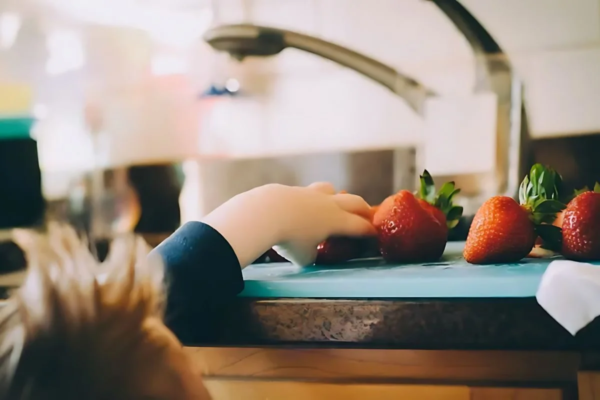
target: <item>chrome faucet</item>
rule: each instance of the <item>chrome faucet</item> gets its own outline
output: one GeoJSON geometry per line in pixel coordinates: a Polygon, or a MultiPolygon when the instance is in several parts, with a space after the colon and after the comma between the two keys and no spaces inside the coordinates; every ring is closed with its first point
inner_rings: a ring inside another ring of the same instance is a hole
{"type": "Polygon", "coordinates": [[[425,98],[433,93],[415,80],[389,66],[355,51],[318,38],[287,30],[248,24],[226,25],[213,28],[206,32],[204,38],[212,47],[220,51],[228,52],[231,56],[240,61],[249,56],[270,56],[278,54],[286,48],[296,48],[325,58],[352,69],[384,86],[405,100],[410,107],[417,112],[421,114],[425,98]]]}
{"type": "MultiPolygon", "coordinates": [[[[469,208],[472,213],[484,199],[492,195],[502,194],[510,196],[516,195],[520,180],[524,174],[528,165],[523,157],[527,154],[524,150],[528,137],[525,109],[522,96],[522,83],[516,77],[506,55],[488,32],[467,9],[455,0],[429,0],[434,2],[448,17],[466,38],[474,52],[476,65],[475,92],[493,92],[497,97],[497,125],[496,130],[497,150],[496,169],[492,175],[483,178],[492,179],[491,192],[480,193],[469,208]]],[[[409,106],[419,114],[423,115],[425,101],[429,97],[435,95],[434,91],[408,76],[385,64],[349,49],[314,37],[282,29],[248,24],[216,26],[205,33],[204,39],[216,50],[224,51],[240,61],[249,56],[271,56],[279,53],[286,48],[297,48],[333,61],[356,71],[391,90],[395,94],[404,99],[409,106]]]]}

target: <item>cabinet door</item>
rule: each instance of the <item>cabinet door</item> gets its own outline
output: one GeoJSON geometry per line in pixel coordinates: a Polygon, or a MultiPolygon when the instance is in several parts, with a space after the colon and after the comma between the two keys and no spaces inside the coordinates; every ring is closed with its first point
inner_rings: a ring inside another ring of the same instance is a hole
{"type": "Polygon", "coordinates": [[[389,400],[405,399],[426,400],[561,400],[566,399],[561,388],[489,388],[485,387],[471,388],[467,386],[423,385],[391,384],[335,383],[298,382],[294,381],[277,381],[222,379],[209,378],[205,380],[206,386],[214,400],[323,400],[362,400],[366,399],[389,400]]]}
{"type": "Polygon", "coordinates": [[[583,371],[578,373],[578,384],[579,400],[600,400],[600,372],[583,371]]]}

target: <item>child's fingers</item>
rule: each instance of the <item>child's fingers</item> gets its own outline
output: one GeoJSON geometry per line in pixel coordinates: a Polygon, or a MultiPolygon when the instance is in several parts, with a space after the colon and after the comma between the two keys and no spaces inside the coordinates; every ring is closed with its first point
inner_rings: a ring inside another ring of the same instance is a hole
{"type": "Polygon", "coordinates": [[[361,197],[356,195],[346,194],[339,194],[334,196],[334,200],[335,200],[339,207],[348,212],[359,215],[365,218],[371,219],[372,211],[370,205],[361,197]]]}
{"type": "Polygon", "coordinates": [[[308,186],[308,188],[313,189],[325,194],[332,195],[336,193],[334,186],[331,183],[327,182],[315,182],[308,186]]]}
{"type": "Polygon", "coordinates": [[[346,236],[372,236],[378,234],[376,229],[369,220],[362,217],[356,214],[346,213],[337,231],[333,233],[333,235],[346,236]]]}
{"type": "Polygon", "coordinates": [[[33,251],[40,240],[39,239],[39,235],[34,232],[30,230],[22,229],[16,229],[12,230],[12,240],[24,251],[33,251]]]}

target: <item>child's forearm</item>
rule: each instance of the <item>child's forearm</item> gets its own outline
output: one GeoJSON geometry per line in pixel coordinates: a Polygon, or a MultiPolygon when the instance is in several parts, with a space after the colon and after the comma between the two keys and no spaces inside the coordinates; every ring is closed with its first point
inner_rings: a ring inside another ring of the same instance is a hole
{"type": "Polygon", "coordinates": [[[227,240],[217,231],[209,225],[199,222],[189,222],[184,225],[155,249],[151,252],[150,257],[160,257],[165,267],[165,271],[167,291],[165,321],[168,326],[184,341],[191,331],[198,331],[192,327],[202,321],[202,313],[209,309],[212,304],[217,304],[224,299],[233,297],[243,290],[244,283],[238,258],[227,240]]]}
{"type": "Polygon", "coordinates": [[[241,269],[251,263],[271,247],[283,239],[285,221],[274,216],[283,216],[276,192],[282,190],[276,185],[268,185],[247,192],[233,198],[208,215],[202,222],[190,222],[184,225],[152,252],[151,257],[160,257],[165,267],[167,290],[167,302],[165,322],[183,341],[191,329],[197,332],[193,325],[205,319],[199,314],[205,312],[222,299],[235,296],[243,289],[243,279],[241,269]]]}
{"type": "Polygon", "coordinates": [[[269,249],[283,240],[284,232],[286,226],[285,213],[280,210],[283,206],[279,203],[281,196],[276,192],[281,190],[278,185],[267,185],[246,192],[233,198],[205,217],[202,221],[216,230],[226,239],[235,253],[242,268],[246,267],[257,259],[269,249]]]}

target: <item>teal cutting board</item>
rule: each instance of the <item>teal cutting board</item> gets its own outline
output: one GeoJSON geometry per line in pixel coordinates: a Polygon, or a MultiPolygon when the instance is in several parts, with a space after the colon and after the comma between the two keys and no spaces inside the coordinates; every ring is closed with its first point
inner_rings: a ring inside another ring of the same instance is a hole
{"type": "Polygon", "coordinates": [[[295,267],[288,263],[255,264],[244,269],[245,289],[240,295],[246,297],[273,298],[285,297],[290,298],[518,298],[535,296],[541,277],[552,259],[525,259],[518,263],[479,266],[468,264],[462,257],[463,242],[449,242],[443,257],[439,262],[426,264],[387,265],[378,259],[352,261],[338,266],[327,266],[295,267]]]}

